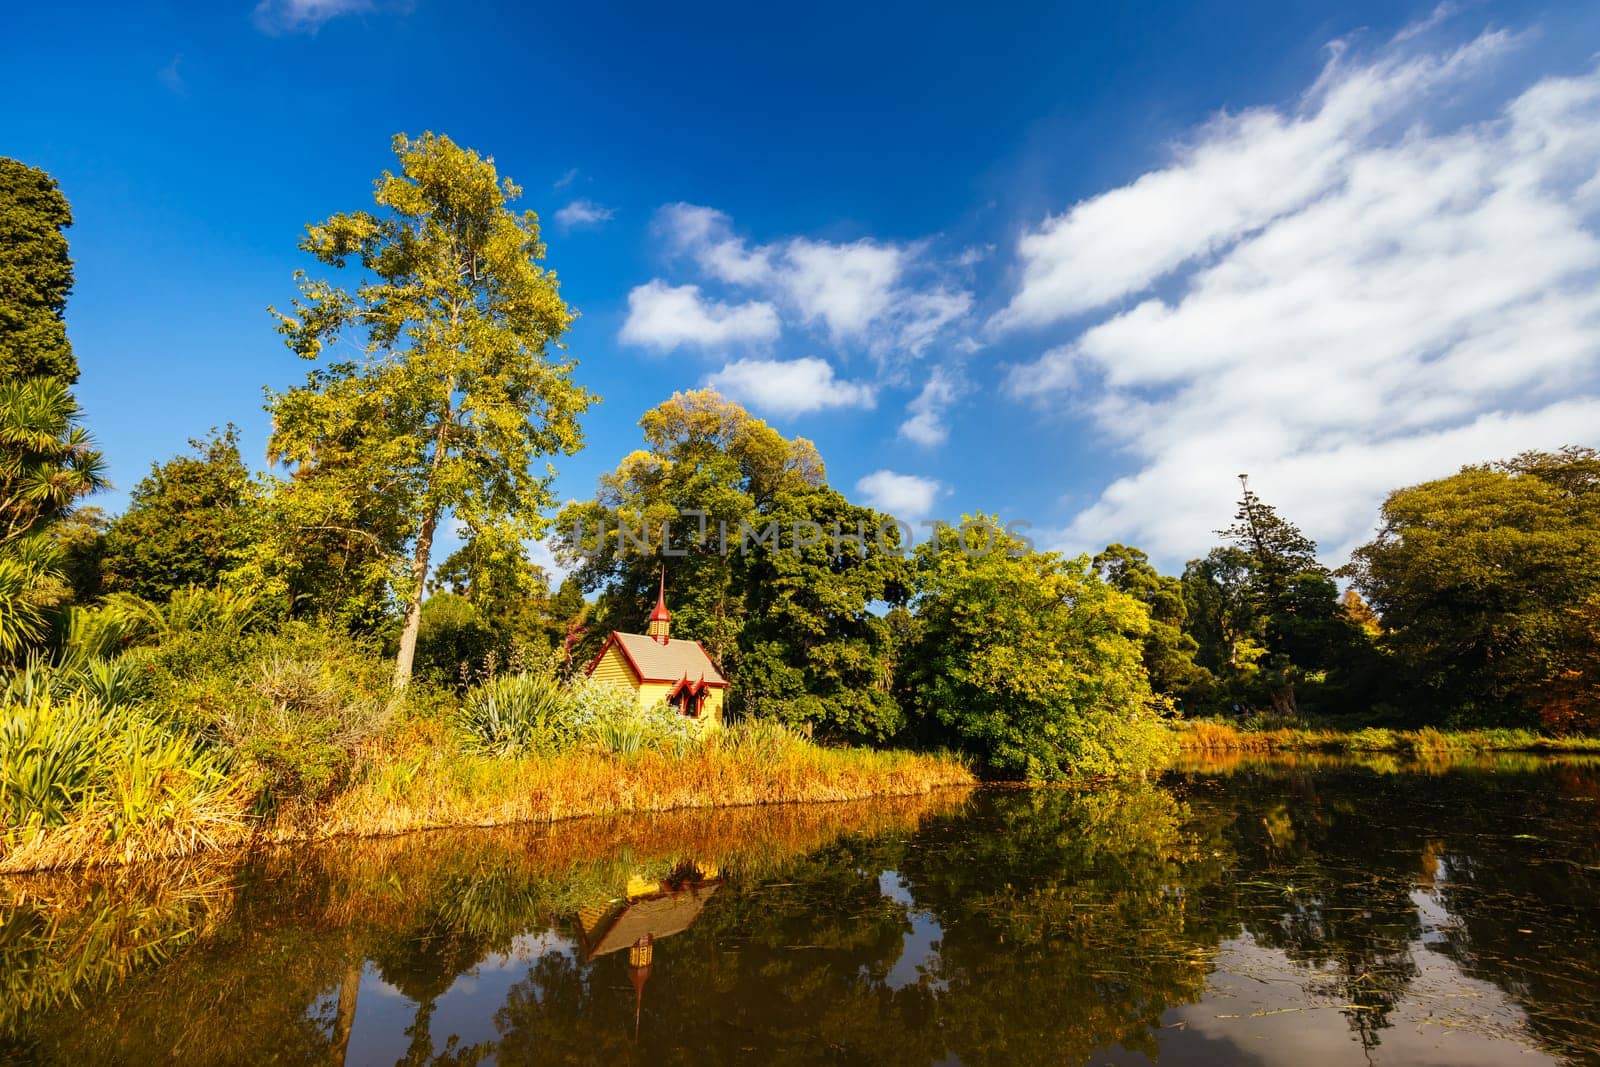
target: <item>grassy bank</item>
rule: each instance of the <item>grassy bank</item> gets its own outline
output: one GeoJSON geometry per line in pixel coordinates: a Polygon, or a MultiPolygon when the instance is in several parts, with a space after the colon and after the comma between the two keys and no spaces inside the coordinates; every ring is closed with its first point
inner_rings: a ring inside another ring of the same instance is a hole
{"type": "Polygon", "coordinates": [[[399,700],[389,689],[390,665],[377,650],[350,637],[294,623],[272,630],[258,625],[250,601],[199,590],[161,606],[114,604],[75,616],[73,639],[60,655],[0,678],[0,871],[107,866],[211,853],[252,844],[393,833],[437,827],[546,823],[583,816],[908,796],[974,781],[957,758],[821,745],[769,721],[710,729],[663,706],[639,708],[631,691],[568,675],[551,665],[495,675],[466,688],[415,685],[399,700]]]}
{"type": "Polygon", "coordinates": [[[1523,730],[1487,729],[1443,731],[1432,728],[1409,730],[1370,728],[1353,731],[1301,728],[1284,728],[1268,730],[1242,730],[1230,724],[1203,720],[1181,722],[1174,728],[1181,753],[1387,753],[1420,757],[1442,755],[1467,755],[1498,752],[1557,753],[1600,753],[1600,737],[1550,737],[1523,730]]]}
{"type": "Polygon", "coordinates": [[[262,843],[395,834],[431,828],[546,823],[582,817],[734,806],[778,805],[914,796],[975,781],[969,769],[953,758],[904,752],[822,747],[773,726],[750,724],[712,733],[697,743],[672,752],[644,749],[626,755],[591,747],[547,755],[499,756],[463,750],[442,737],[429,744],[415,736],[371,756],[354,783],[322,802],[287,805],[269,814],[253,810],[257,798],[247,782],[224,779],[200,791],[192,775],[167,782],[164,799],[124,788],[128,776],[115,774],[104,790],[57,822],[11,828],[0,856],[0,872],[103,866],[185,856],[262,843]]]}

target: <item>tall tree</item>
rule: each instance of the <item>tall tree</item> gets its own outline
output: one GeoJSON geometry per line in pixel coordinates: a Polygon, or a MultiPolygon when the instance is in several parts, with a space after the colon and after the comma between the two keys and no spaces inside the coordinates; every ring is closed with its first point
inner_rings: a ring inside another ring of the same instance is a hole
{"type": "Polygon", "coordinates": [[[190,585],[213,586],[248,560],[261,535],[260,493],[239,452],[236,427],[230,426],[201,440],[190,440],[192,452],[158,464],[132,489],[129,509],[112,523],[106,534],[102,570],[104,587],[160,602],[190,585]]]}
{"type": "Polygon", "coordinates": [[[1415,701],[1432,719],[1480,724],[1513,723],[1532,725],[1549,704],[1552,723],[1587,718],[1581,703],[1597,659],[1593,603],[1600,594],[1600,451],[1576,446],[1551,453],[1526,453],[1505,462],[1465,467],[1455,475],[1394,491],[1384,502],[1379,536],[1355,552],[1348,573],[1381,617],[1385,643],[1418,683],[1415,701]]]}
{"type": "Polygon", "coordinates": [[[877,534],[888,517],[850,502],[825,483],[825,468],[811,441],[786,438],[736,404],[709,390],[678,393],[641,418],[647,448],[628,455],[616,470],[603,475],[596,499],[568,505],[559,522],[560,551],[579,565],[575,573],[588,589],[601,591],[587,635],[591,645],[613,629],[638,631],[656,595],[658,577],[664,567],[675,635],[700,640],[733,680],[730,711],[770,718],[835,737],[878,740],[898,732],[904,719],[892,692],[894,644],[891,628],[872,608],[905,599],[907,564],[900,554],[879,551],[877,534]],[[664,522],[671,542],[663,549],[664,522]]]}
{"type": "Polygon", "coordinates": [[[1234,525],[1219,533],[1228,538],[1247,564],[1249,577],[1245,587],[1265,654],[1258,662],[1259,677],[1275,710],[1290,715],[1298,710],[1298,685],[1309,679],[1323,680],[1334,663],[1347,659],[1348,646],[1363,632],[1339,608],[1337,586],[1330,571],[1317,560],[1317,545],[1252,491],[1246,475],[1240,475],[1242,491],[1234,525]]]}
{"type": "Polygon", "coordinates": [[[1001,528],[997,517],[964,518],[964,530],[940,527],[933,538],[917,547],[914,606],[918,621],[916,642],[902,681],[909,700],[925,720],[941,725],[949,738],[1003,772],[1033,780],[1136,773],[1161,764],[1171,746],[1170,734],[1157,718],[1142,658],[1142,644],[1149,627],[1149,613],[1139,601],[1101,581],[1086,556],[1072,559],[1032,551],[1001,528]],[[971,553],[973,545],[993,546],[994,551],[971,553]]]}
{"type": "Polygon", "coordinates": [[[73,223],[70,208],[54,179],[49,174],[10,158],[0,157],[0,379],[44,376],[58,378],[70,385],[78,379],[78,366],[66,334],[64,312],[73,283],[73,267],[64,230],[73,223]]]}
{"type": "Polygon", "coordinates": [[[1092,561],[1092,565],[1107,583],[1143,602],[1150,611],[1150,630],[1145,637],[1143,658],[1152,689],[1181,703],[1203,698],[1215,683],[1211,672],[1196,662],[1200,647],[1196,639],[1183,629],[1189,615],[1182,578],[1160,575],[1141,549],[1112,543],[1092,561]]]}
{"type": "Polygon", "coordinates": [[[532,471],[540,458],[575,452],[582,445],[578,419],[594,397],[571,380],[575,366],[560,342],[575,315],[561,299],[554,274],[538,265],[545,253],[535,213],[510,210],[521,189],[498,176],[492,161],[431,133],[393,140],[401,173],[385,172],[374,188],[379,213],[353,212],[310,226],[300,247],[326,265],[340,270],[355,259],[367,276],[353,292],[301,275],[294,314],[276,314],[288,347],[306,359],[317,360],[329,344],[343,339],[362,349],[359,358],[328,361],[310,373],[307,385],[268,398],[275,422],[269,453],[285,463],[326,474],[292,483],[292,489],[316,503],[330,494],[376,498],[398,521],[409,558],[398,576],[403,618],[394,678],[397,690],[410,681],[433,543],[440,520],[449,512],[480,542],[507,545],[541,533],[555,470],[532,471]],[[340,458],[331,468],[322,462],[329,451],[340,458]]]}

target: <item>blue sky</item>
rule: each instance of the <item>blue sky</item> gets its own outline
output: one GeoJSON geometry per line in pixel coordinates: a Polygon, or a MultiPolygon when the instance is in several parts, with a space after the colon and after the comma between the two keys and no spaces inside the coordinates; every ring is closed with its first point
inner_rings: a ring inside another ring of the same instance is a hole
{"type": "Polygon", "coordinates": [[[588,449],[562,464],[561,495],[581,496],[638,441],[637,415],[677,389],[715,383],[781,428],[817,441],[837,487],[913,521],[981,509],[1032,522],[1041,542],[1077,551],[1128,540],[1171,568],[1204,551],[1231,511],[1238,471],[1321,541],[1331,562],[1370,532],[1384,490],[1526,448],[1600,442],[1600,179],[1600,7],[1590,4],[1281,3],[664,7],[309,0],[150,6],[11,6],[0,18],[9,61],[0,72],[0,151],[51,171],[72,200],[78,281],[67,321],[83,370],[79,393],[118,488],[99,502],[115,511],[144,471],[214,425],[236,422],[258,461],[268,431],[260,391],[297,382],[305,367],[280,345],[264,307],[290,299],[302,225],[367,203],[393,132],[433,129],[494,157],[544,219],[552,266],[581,317],[569,338],[584,382],[606,399],[587,419],[588,449]]]}

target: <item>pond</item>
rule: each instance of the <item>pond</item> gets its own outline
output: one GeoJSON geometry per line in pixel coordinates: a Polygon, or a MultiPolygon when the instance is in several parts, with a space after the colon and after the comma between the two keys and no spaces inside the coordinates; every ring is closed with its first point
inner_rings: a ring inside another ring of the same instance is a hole
{"type": "Polygon", "coordinates": [[[878,1063],[1491,1064],[1600,1063],[1600,764],[1516,758],[1427,768],[1321,759],[1200,764],[1151,784],[1089,790],[992,788],[862,805],[736,809],[530,828],[439,832],[284,850],[234,862],[0,880],[0,1043],[14,1060],[56,1063],[878,1063]]]}

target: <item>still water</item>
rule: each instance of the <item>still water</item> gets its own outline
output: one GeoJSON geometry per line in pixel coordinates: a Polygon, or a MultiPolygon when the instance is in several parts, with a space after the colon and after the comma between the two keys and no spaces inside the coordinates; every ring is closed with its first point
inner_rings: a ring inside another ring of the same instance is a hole
{"type": "Polygon", "coordinates": [[[0,879],[0,1047],[16,1061],[64,1063],[722,1063],[1499,1064],[1600,1063],[1600,764],[1526,759],[1424,768],[1318,761],[1199,765],[1150,785],[1089,790],[997,788],[870,804],[722,811],[511,830],[430,833],[88,878],[80,875],[0,879]]]}

